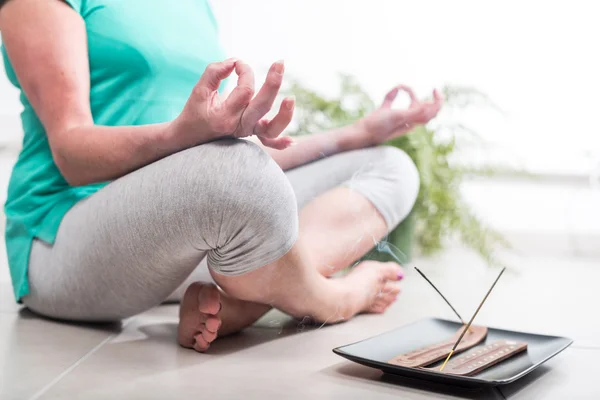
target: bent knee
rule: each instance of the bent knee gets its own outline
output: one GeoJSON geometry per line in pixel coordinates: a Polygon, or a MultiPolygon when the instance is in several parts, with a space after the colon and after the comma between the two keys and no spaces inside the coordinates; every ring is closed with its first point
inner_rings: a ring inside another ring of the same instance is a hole
{"type": "Polygon", "coordinates": [[[168,168],[172,173],[170,187],[177,188],[177,196],[183,196],[185,203],[193,207],[199,204],[204,212],[207,207],[219,210],[229,220],[248,222],[259,219],[270,225],[280,215],[290,216],[297,214],[295,195],[287,178],[281,169],[270,156],[257,145],[246,140],[234,139],[225,139],[201,145],[181,152],[173,157],[172,164],[168,168]]]}
{"type": "Polygon", "coordinates": [[[284,173],[271,157],[258,146],[245,140],[224,140],[212,143],[211,161],[218,167],[212,169],[217,176],[211,179],[209,201],[211,205],[211,241],[207,259],[210,268],[223,275],[239,275],[270,263],[284,255],[289,250],[296,240],[298,232],[298,215],[296,198],[292,187],[284,173]]]}
{"type": "Polygon", "coordinates": [[[398,225],[411,211],[417,199],[420,187],[420,179],[418,170],[412,159],[403,151],[395,147],[389,146],[381,146],[364,150],[370,152],[370,160],[355,176],[348,185],[358,190],[373,203],[385,220],[389,230],[398,225]]]}

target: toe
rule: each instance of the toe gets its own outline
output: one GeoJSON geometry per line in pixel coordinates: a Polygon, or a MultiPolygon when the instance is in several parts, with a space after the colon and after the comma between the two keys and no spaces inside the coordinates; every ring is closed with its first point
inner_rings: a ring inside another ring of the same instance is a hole
{"type": "Polygon", "coordinates": [[[395,285],[390,285],[387,290],[380,292],[369,309],[369,312],[378,314],[383,313],[396,301],[399,292],[399,288],[395,285]]]}
{"type": "Polygon", "coordinates": [[[398,283],[389,281],[384,284],[382,289],[381,292],[383,294],[391,294],[395,296],[399,294],[401,291],[401,289],[398,283]]]}
{"type": "Polygon", "coordinates": [[[215,315],[219,312],[221,307],[220,302],[220,295],[219,291],[216,286],[212,285],[205,285],[200,291],[198,296],[199,304],[199,310],[201,313],[215,315]]]}
{"type": "Polygon", "coordinates": [[[383,313],[386,309],[386,306],[385,306],[381,304],[377,303],[378,304],[374,304],[369,310],[370,313],[379,314],[383,313]]]}
{"type": "Polygon", "coordinates": [[[204,329],[201,334],[203,339],[208,343],[210,343],[214,341],[217,337],[217,333],[216,332],[212,332],[208,330],[204,329]]]}
{"type": "Polygon", "coordinates": [[[204,352],[209,349],[210,343],[203,338],[202,334],[199,334],[194,337],[195,341],[194,345],[194,349],[199,352],[204,352]]]}
{"type": "Polygon", "coordinates": [[[211,332],[216,333],[220,327],[221,325],[221,321],[219,318],[215,317],[208,317],[205,322],[204,324],[207,330],[211,332]]]}
{"type": "Polygon", "coordinates": [[[388,309],[395,301],[396,297],[391,295],[387,295],[383,297],[374,302],[371,308],[370,309],[371,312],[376,313],[382,313],[388,309]]]}
{"type": "Polygon", "coordinates": [[[376,300],[376,302],[383,304],[390,304],[394,302],[397,298],[397,294],[389,293],[381,293],[376,300]]]}
{"type": "Polygon", "coordinates": [[[404,275],[403,269],[397,264],[393,262],[389,262],[382,265],[381,271],[383,279],[391,281],[397,281],[402,279],[404,275]]]}

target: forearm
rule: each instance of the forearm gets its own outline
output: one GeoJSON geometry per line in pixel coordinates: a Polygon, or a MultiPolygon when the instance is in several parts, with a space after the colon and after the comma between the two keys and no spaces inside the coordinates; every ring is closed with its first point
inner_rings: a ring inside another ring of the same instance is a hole
{"type": "Polygon", "coordinates": [[[334,129],[321,133],[297,137],[295,145],[283,150],[279,150],[263,147],[283,170],[291,169],[324,157],[343,152],[354,150],[364,147],[361,138],[362,129],[357,123],[343,127],[334,129]]]}
{"type": "Polygon", "coordinates": [[[50,143],[55,162],[66,180],[73,186],[79,186],[99,182],[113,180],[153,162],[188,147],[173,136],[169,123],[151,125],[110,127],[93,125],[74,128],[56,135],[52,135],[50,143]]]}

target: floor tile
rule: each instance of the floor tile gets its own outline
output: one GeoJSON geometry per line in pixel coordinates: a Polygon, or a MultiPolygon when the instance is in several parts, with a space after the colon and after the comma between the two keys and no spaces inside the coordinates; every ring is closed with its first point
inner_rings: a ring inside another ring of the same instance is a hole
{"type": "MultiPolygon", "coordinates": [[[[501,398],[501,393],[494,390],[475,392],[389,377],[376,370],[354,364],[332,353],[333,348],[377,335],[426,317],[456,318],[448,307],[409,264],[403,284],[403,292],[398,301],[384,316],[364,315],[343,324],[317,328],[272,311],[242,334],[217,341],[209,354],[198,354],[175,345],[177,306],[161,306],[137,317],[43,393],[41,399],[80,399],[132,398],[155,399],[193,397],[220,398],[262,398],[269,396],[295,399],[314,398],[375,399],[400,398],[501,398]]],[[[477,317],[476,323],[497,327],[539,333],[569,336],[576,340],[574,345],[541,368],[531,377],[504,388],[506,397],[535,398],[538,393],[549,394],[545,388],[556,384],[546,382],[549,376],[561,384],[562,393],[594,394],[594,388],[584,387],[585,378],[594,367],[588,361],[578,364],[578,360],[590,351],[582,348],[600,346],[600,328],[595,322],[595,285],[600,278],[600,271],[591,261],[535,258],[513,255],[507,257],[510,266],[477,317]]],[[[89,328],[63,325],[17,317],[16,313],[0,314],[15,318],[2,332],[12,333],[13,337],[0,355],[12,366],[17,358],[26,366],[39,365],[39,372],[29,376],[41,381],[34,389],[23,392],[29,395],[45,385],[115,331],[100,333],[89,328]],[[46,335],[50,338],[50,345],[43,355],[41,347],[46,335]],[[27,339],[39,331],[45,332],[43,339],[27,339]]],[[[449,298],[466,320],[470,317],[500,270],[486,266],[470,252],[451,250],[440,257],[414,261],[449,298]]],[[[13,384],[11,394],[23,387],[16,378],[24,375],[21,367],[5,381],[13,384]]]]}
{"type": "Polygon", "coordinates": [[[351,363],[332,353],[334,347],[360,338],[378,329],[361,329],[372,317],[359,318],[348,323],[317,329],[292,320],[278,313],[269,314],[254,327],[242,334],[216,343],[209,354],[200,354],[177,347],[174,343],[176,307],[161,307],[139,317],[125,328],[124,332],[102,347],[46,393],[41,399],[66,399],[76,394],[79,399],[133,398],[154,399],[196,397],[226,399],[262,399],[269,397],[292,399],[361,399],[368,398],[387,399],[410,398],[415,399],[438,398],[502,398],[496,391],[468,391],[447,387],[427,387],[416,381],[398,381],[383,375],[378,371],[351,363]]]}
{"type": "Polygon", "coordinates": [[[16,303],[13,294],[12,288],[9,282],[0,282],[0,313],[7,312],[17,312],[23,307],[16,303]]]}
{"type": "Polygon", "coordinates": [[[600,384],[597,378],[598,366],[597,366],[600,350],[590,350],[569,348],[534,371],[529,375],[514,383],[500,388],[505,397],[512,400],[528,399],[542,399],[546,400],[561,399],[595,400],[600,398],[600,384]]]}
{"type": "Polygon", "coordinates": [[[20,400],[30,398],[52,382],[56,378],[92,350],[113,334],[119,331],[118,327],[112,326],[103,326],[93,327],[52,322],[39,318],[26,310],[15,313],[0,313],[0,390],[0,399],[7,400],[20,400]]]}

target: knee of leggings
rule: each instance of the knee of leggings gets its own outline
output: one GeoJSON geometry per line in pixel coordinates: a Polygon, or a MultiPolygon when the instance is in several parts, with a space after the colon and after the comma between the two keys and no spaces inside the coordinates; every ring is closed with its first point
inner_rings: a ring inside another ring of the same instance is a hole
{"type": "Polygon", "coordinates": [[[419,173],[413,161],[404,151],[392,146],[379,146],[368,150],[373,152],[371,161],[360,170],[348,184],[359,191],[373,203],[385,220],[389,230],[395,228],[400,222],[406,218],[411,211],[416,201],[419,192],[420,184],[419,173]]]}
{"type": "Polygon", "coordinates": [[[229,176],[223,178],[225,183],[218,199],[223,217],[220,226],[215,248],[208,252],[207,259],[209,267],[218,273],[225,275],[240,275],[273,262],[286,254],[296,241],[298,233],[298,214],[296,198],[292,186],[281,169],[267,153],[254,143],[244,140],[226,141],[222,161],[231,163],[233,167],[227,169],[229,176]]]}

